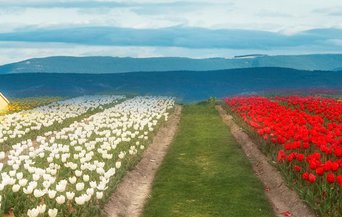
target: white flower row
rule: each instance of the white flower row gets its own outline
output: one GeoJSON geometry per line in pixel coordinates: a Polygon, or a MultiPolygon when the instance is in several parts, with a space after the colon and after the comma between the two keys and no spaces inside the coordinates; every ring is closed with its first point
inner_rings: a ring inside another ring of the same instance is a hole
{"type": "Polygon", "coordinates": [[[79,122],[74,123],[58,132],[48,132],[38,138],[34,148],[31,140],[24,141],[13,146],[8,157],[7,165],[3,166],[0,178],[0,191],[4,197],[9,193],[23,192],[25,196],[22,200],[30,199],[35,201],[25,213],[29,216],[37,216],[46,213],[50,216],[56,216],[63,206],[69,207],[75,205],[77,209],[95,204],[97,200],[101,200],[109,187],[112,179],[120,168],[139,152],[144,149],[156,126],[163,120],[168,120],[168,110],[174,106],[174,98],[162,97],[137,97],[125,101],[113,107],[93,115],[79,122]]]}
{"type": "Polygon", "coordinates": [[[66,119],[76,117],[85,113],[88,111],[124,98],[123,96],[85,96],[64,100],[66,101],[55,102],[48,105],[39,107],[29,110],[6,115],[1,117],[0,122],[0,145],[9,139],[20,138],[24,135],[34,130],[39,130],[44,127],[48,127],[53,125],[56,123],[62,123],[66,119]]]}

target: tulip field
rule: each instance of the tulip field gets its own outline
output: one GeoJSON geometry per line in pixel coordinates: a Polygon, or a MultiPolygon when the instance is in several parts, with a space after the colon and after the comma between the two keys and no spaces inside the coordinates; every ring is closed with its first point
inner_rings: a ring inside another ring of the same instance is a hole
{"type": "Polygon", "coordinates": [[[1,124],[0,127],[0,150],[5,151],[13,144],[20,140],[27,134],[34,132],[38,135],[45,129],[49,127],[54,126],[57,124],[62,124],[65,120],[79,117],[88,112],[100,109],[105,105],[115,103],[125,98],[123,96],[85,96],[52,103],[50,104],[32,109],[6,115],[0,117],[1,124]]]}
{"type": "Polygon", "coordinates": [[[101,208],[108,200],[117,184],[128,169],[137,162],[143,151],[150,142],[155,132],[162,123],[167,120],[175,104],[174,99],[169,97],[142,97],[126,98],[122,96],[85,96],[56,102],[29,110],[1,116],[0,135],[0,146],[7,144],[0,154],[0,200],[1,204],[0,215],[37,217],[35,216],[96,216],[101,214],[101,208]],[[90,111],[94,111],[91,115],[81,118],[58,130],[49,130],[51,126],[62,123],[71,118],[80,117],[90,111]],[[26,138],[32,130],[39,134],[31,138],[26,138]],[[17,141],[15,144],[10,141],[17,141]]]}
{"type": "Polygon", "coordinates": [[[277,165],[287,180],[289,185],[298,190],[300,196],[314,209],[322,216],[342,216],[342,201],[341,197],[342,189],[342,101],[333,98],[289,96],[285,97],[275,97],[269,98],[257,96],[247,96],[243,97],[236,97],[226,98],[225,101],[230,111],[249,126],[248,131],[257,137],[261,149],[265,151],[277,165]]]}

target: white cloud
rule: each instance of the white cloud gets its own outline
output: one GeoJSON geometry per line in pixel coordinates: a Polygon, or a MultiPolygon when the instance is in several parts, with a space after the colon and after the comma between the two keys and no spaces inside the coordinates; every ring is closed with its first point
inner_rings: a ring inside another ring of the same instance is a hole
{"type": "MultiPolygon", "coordinates": [[[[187,0],[54,0],[0,0],[0,33],[9,32],[14,32],[39,28],[46,29],[57,27],[67,28],[85,26],[97,27],[101,26],[149,29],[156,29],[174,26],[207,28],[208,29],[243,29],[279,32],[290,35],[310,29],[325,28],[342,28],[342,22],[337,18],[341,15],[342,0],[300,0],[289,0],[285,1],[275,0],[187,0]]],[[[93,46],[68,44],[36,43],[16,43],[0,42],[0,64],[11,62],[33,57],[57,55],[73,55],[77,56],[98,55],[145,57],[156,56],[183,56],[199,58],[204,57],[214,57],[218,56],[229,57],[240,54],[266,52],[262,50],[218,49],[197,49],[166,47],[138,47],[110,46],[93,46]]],[[[268,52],[268,54],[302,54],[307,53],[338,52],[332,48],[340,49],[342,41],[332,39],[326,48],[320,47],[288,47],[283,50],[276,49],[268,52]]]]}
{"type": "Polygon", "coordinates": [[[239,28],[270,31],[295,32],[315,28],[342,27],[340,20],[336,19],[332,19],[329,13],[316,13],[322,8],[329,12],[334,11],[333,8],[342,8],[342,2],[339,0],[331,0],[327,1],[319,0],[315,1],[309,0],[288,0],[285,2],[277,0],[272,1],[266,0],[256,0],[252,1],[248,0],[227,1],[223,0],[199,1],[190,0],[186,1],[168,0],[159,1],[151,0],[142,0],[100,1],[82,0],[58,1],[38,0],[20,1],[0,0],[0,25],[4,31],[27,26],[38,26],[42,27],[53,26],[82,25],[96,26],[101,25],[134,28],[158,28],[176,25],[207,28],[239,28]]]}

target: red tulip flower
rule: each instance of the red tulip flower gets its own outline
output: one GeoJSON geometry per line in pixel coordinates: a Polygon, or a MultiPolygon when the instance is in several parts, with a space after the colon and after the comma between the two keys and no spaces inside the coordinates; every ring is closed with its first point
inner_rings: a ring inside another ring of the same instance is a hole
{"type": "Polygon", "coordinates": [[[316,176],[313,174],[309,174],[309,178],[308,178],[310,182],[310,183],[314,183],[316,179],[316,176]]]}
{"type": "Polygon", "coordinates": [[[296,172],[300,172],[301,171],[301,167],[297,165],[296,166],[295,164],[294,169],[296,172]]]}
{"type": "Polygon", "coordinates": [[[327,176],[327,178],[326,178],[329,184],[330,183],[331,184],[335,182],[335,175],[333,173],[329,173],[327,176]]]}
{"type": "Polygon", "coordinates": [[[304,172],[302,176],[302,179],[305,180],[309,180],[309,173],[308,172],[304,172]]]}
{"type": "Polygon", "coordinates": [[[342,188],[342,175],[338,175],[336,178],[336,180],[341,188],[342,188]]]}

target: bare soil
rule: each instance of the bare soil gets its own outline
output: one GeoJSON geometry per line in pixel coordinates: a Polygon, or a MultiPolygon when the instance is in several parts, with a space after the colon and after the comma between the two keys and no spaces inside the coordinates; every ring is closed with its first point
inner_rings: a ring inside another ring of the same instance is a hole
{"type": "Polygon", "coordinates": [[[108,203],[105,207],[104,212],[108,217],[137,217],[141,215],[144,207],[144,205],[150,195],[153,180],[157,170],[161,164],[176,133],[180,119],[181,110],[181,106],[176,106],[175,112],[170,117],[168,121],[158,132],[153,141],[144,152],[142,159],[133,170],[129,171],[121,182],[108,203]]]}
{"type": "Polygon", "coordinates": [[[242,147],[246,155],[251,162],[254,171],[264,185],[265,193],[272,205],[274,210],[275,215],[281,217],[285,216],[300,217],[314,217],[316,216],[313,212],[299,197],[296,192],[289,188],[284,181],[279,171],[269,163],[267,158],[258,148],[249,137],[234,121],[232,116],[228,114],[221,106],[215,106],[223,120],[229,127],[233,135],[237,141],[242,147]]]}

